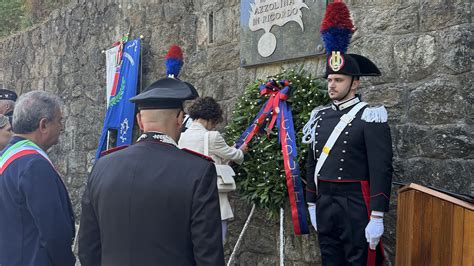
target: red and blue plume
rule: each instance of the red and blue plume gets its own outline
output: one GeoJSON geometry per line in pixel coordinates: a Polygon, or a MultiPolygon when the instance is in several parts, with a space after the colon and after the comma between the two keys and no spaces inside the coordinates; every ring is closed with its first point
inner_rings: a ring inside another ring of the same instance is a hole
{"type": "Polygon", "coordinates": [[[165,58],[166,58],[165,64],[166,66],[166,72],[167,76],[171,76],[172,77],[177,78],[179,74],[183,64],[183,55],[182,51],[180,47],[176,45],[172,45],[169,50],[165,58]]]}
{"type": "Polygon", "coordinates": [[[326,50],[326,53],[329,54],[333,51],[339,51],[345,53],[349,45],[352,35],[354,31],[354,26],[351,19],[349,10],[345,3],[340,0],[335,0],[334,2],[328,5],[325,14],[323,21],[321,25],[320,30],[326,50]]]}

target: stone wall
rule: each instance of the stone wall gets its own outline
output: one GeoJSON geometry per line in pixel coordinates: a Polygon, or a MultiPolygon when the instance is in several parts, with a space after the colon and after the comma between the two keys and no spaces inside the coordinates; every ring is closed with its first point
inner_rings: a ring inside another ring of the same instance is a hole
{"type": "MultiPolygon", "coordinates": [[[[322,75],[324,68],[324,59],[319,57],[242,69],[239,65],[239,0],[154,0],[150,1],[128,0],[73,0],[70,5],[54,12],[49,20],[25,32],[0,40],[0,75],[6,85],[21,94],[36,89],[53,91],[65,101],[65,131],[58,144],[49,153],[65,179],[78,216],[80,212],[79,201],[98,141],[105,112],[105,57],[101,52],[131,28],[132,37],[145,36],[143,43],[143,87],[164,75],[164,56],[170,44],[177,43],[183,47],[186,59],[181,78],[195,84],[201,95],[215,97],[224,106],[227,122],[231,117],[233,103],[249,82],[279,72],[281,67],[291,67],[299,63],[314,74],[322,75]],[[214,16],[213,39],[209,44],[209,13],[214,16]]],[[[452,0],[437,1],[417,0],[347,0],[357,27],[350,50],[368,56],[380,66],[384,76],[363,80],[363,99],[373,104],[383,104],[388,108],[393,140],[395,173],[394,180],[402,182],[415,182],[473,195],[473,132],[472,51],[473,43],[470,1],[452,0]]],[[[268,221],[263,211],[258,209],[236,258],[239,265],[273,265],[279,262],[279,221],[268,221]]],[[[285,261],[287,265],[312,265],[321,263],[315,235],[296,237],[292,234],[292,227],[288,214],[285,219],[285,261]]],[[[232,203],[235,208],[236,220],[229,225],[229,236],[226,246],[226,256],[229,256],[250,210],[249,206],[233,195],[232,203]]],[[[386,220],[386,247],[390,260],[394,260],[396,195],[394,186],[392,210],[386,220]]]]}

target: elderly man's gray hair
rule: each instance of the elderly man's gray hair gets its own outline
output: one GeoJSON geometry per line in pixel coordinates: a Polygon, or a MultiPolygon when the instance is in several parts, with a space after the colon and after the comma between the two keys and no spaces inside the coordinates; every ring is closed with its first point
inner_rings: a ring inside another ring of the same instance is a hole
{"type": "Polygon", "coordinates": [[[16,102],[15,109],[13,116],[13,132],[19,134],[25,134],[30,133],[39,128],[40,120],[45,118],[49,121],[54,120],[57,111],[60,110],[62,103],[59,97],[49,92],[41,91],[32,91],[20,96],[18,101],[16,102]]]}

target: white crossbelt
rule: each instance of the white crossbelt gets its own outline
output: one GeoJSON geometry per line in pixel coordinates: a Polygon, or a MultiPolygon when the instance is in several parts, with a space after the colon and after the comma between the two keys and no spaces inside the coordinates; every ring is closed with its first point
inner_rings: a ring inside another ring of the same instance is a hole
{"type": "Polygon", "coordinates": [[[342,132],[347,125],[354,119],[356,115],[363,107],[368,104],[365,102],[360,102],[354,106],[347,114],[342,115],[339,122],[336,126],[323,147],[321,154],[318,159],[315,169],[314,176],[314,180],[317,189],[318,184],[317,179],[318,175],[332,148],[342,132]]]}

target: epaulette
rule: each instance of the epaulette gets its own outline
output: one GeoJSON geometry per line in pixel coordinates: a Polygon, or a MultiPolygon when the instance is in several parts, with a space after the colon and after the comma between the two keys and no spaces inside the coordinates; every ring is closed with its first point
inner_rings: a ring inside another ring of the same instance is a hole
{"type": "Polygon", "coordinates": [[[319,111],[325,110],[331,107],[331,105],[326,105],[324,106],[320,105],[322,106],[318,106],[314,108],[311,112],[311,116],[314,116],[312,115],[316,116],[319,111]]]}
{"type": "Polygon", "coordinates": [[[376,106],[374,107],[367,107],[362,114],[361,117],[362,120],[368,122],[383,123],[387,122],[388,116],[387,111],[384,106],[376,106]]]}
{"type": "Polygon", "coordinates": [[[119,146],[112,148],[109,149],[101,152],[100,155],[100,157],[102,157],[106,155],[110,154],[123,149],[127,148],[130,145],[122,145],[120,146],[119,146]]]}
{"type": "Polygon", "coordinates": [[[186,148],[182,148],[181,150],[187,152],[191,154],[202,158],[211,162],[215,162],[214,161],[211,157],[205,155],[192,150],[186,148]]]}

